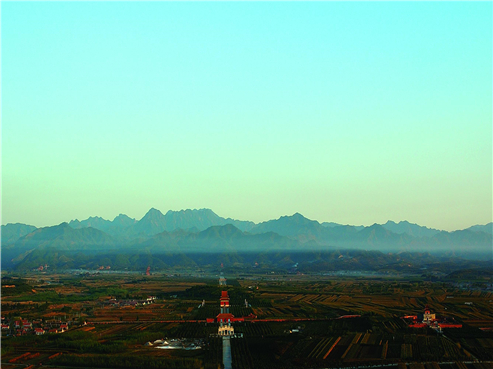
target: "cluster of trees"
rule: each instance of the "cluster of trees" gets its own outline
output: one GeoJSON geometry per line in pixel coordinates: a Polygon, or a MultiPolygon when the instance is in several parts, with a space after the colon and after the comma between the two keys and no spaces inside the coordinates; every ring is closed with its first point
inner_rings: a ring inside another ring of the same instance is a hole
{"type": "Polygon", "coordinates": [[[2,279],[1,286],[2,296],[13,296],[25,294],[31,292],[32,288],[27,282],[26,280],[18,278],[13,279],[4,277],[2,279]]]}
{"type": "Polygon", "coordinates": [[[112,354],[124,352],[127,347],[124,343],[117,341],[102,343],[98,342],[97,338],[95,335],[88,332],[78,331],[74,331],[59,335],[51,335],[47,337],[50,343],[54,343],[56,347],[62,351],[65,349],[70,349],[75,350],[80,353],[89,353],[112,354]]]}

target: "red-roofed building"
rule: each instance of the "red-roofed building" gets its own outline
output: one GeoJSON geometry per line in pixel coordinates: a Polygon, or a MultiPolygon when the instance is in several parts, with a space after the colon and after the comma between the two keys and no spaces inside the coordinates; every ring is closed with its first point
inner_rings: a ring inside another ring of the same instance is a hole
{"type": "Polygon", "coordinates": [[[230,323],[234,321],[235,321],[234,315],[229,313],[220,313],[216,318],[218,323],[230,323]]]}
{"type": "Polygon", "coordinates": [[[229,300],[229,296],[227,291],[221,291],[220,302],[220,314],[216,315],[216,319],[207,318],[206,321],[208,323],[212,323],[215,321],[220,324],[218,331],[218,336],[231,336],[235,334],[234,329],[231,324],[235,322],[243,322],[247,319],[255,319],[258,317],[252,314],[246,317],[235,318],[233,314],[231,314],[229,310],[230,306],[229,300]]]}
{"type": "Polygon", "coordinates": [[[35,334],[38,335],[43,335],[45,332],[46,331],[42,328],[35,328],[35,334]]]}
{"type": "Polygon", "coordinates": [[[234,320],[234,315],[229,312],[229,297],[227,291],[222,291],[220,299],[220,314],[216,318],[220,325],[218,331],[218,335],[223,336],[229,336],[234,335],[234,328],[230,325],[234,320]]]}
{"type": "Polygon", "coordinates": [[[227,291],[222,291],[220,301],[221,313],[229,313],[229,297],[227,291]]]}
{"type": "Polygon", "coordinates": [[[403,319],[413,320],[408,326],[412,328],[420,328],[429,327],[433,329],[441,331],[442,328],[462,328],[462,324],[458,324],[454,321],[450,322],[444,317],[437,317],[435,313],[433,313],[427,304],[424,311],[422,322],[419,316],[409,315],[404,316],[403,319]]]}

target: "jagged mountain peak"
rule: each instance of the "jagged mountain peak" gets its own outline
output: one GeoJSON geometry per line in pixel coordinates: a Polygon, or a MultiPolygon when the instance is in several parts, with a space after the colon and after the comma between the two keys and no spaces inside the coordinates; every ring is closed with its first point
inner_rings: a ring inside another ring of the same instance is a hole
{"type": "Polygon", "coordinates": [[[126,215],[127,214],[120,213],[119,215],[115,217],[113,221],[121,219],[129,219],[134,220],[134,219],[126,215]]]}
{"type": "Polygon", "coordinates": [[[405,221],[399,221],[398,223],[392,220],[388,220],[384,225],[392,225],[405,224],[409,224],[409,222],[405,221]]]}
{"type": "Polygon", "coordinates": [[[206,208],[194,209],[196,208],[192,209],[182,209],[178,211],[169,210],[168,213],[178,212],[181,213],[191,213],[189,212],[195,213],[199,212],[208,213],[213,213],[215,214],[212,209],[206,208]]]}
{"type": "Polygon", "coordinates": [[[388,230],[380,224],[375,223],[370,226],[366,227],[362,230],[359,232],[368,231],[373,231],[386,232],[384,233],[388,232],[388,230]]]}
{"type": "Polygon", "coordinates": [[[178,211],[170,210],[166,211],[166,216],[181,216],[185,215],[188,216],[201,215],[211,217],[219,217],[215,212],[210,209],[206,208],[202,208],[200,209],[182,209],[178,211]]]}
{"type": "MultiPolygon", "coordinates": [[[[281,221],[285,222],[296,221],[294,222],[313,223],[318,223],[317,221],[306,218],[305,216],[298,212],[297,212],[292,215],[281,216],[280,218],[276,220],[268,221],[269,222],[281,221]]],[[[263,222],[266,223],[268,222],[263,222]]]]}
{"type": "Polygon", "coordinates": [[[141,220],[151,218],[155,218],[160,217],[158,218],[164,217],[164,216],[161,211],[155,208],[150,208],[148,211],[141,220]]]}
{"type": "Polygon", "coordinates": [[[439,230],[430,228],[413,223],[406,220],[400,221],[397,223],[390,220],[381,226],[394,233],[401,234],[407,233],[406,234],[417,237],[431,237],[440,232],[439,230]]]}

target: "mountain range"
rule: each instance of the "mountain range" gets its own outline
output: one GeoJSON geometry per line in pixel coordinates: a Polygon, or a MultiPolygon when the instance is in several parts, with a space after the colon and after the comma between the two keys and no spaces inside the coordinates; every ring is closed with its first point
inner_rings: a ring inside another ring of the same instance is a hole
{"type": "MultiPolygon", "coordinates": [[[[111,221],[96,216],[81,221],[75,220],[55,226],[40,228],[23,224],[12,224],[2,225],[2,268],[33,268],[42,264],[64,267],[79,267],[83,260],[97,262],[96,254],[107,253],[109,262],[116,266],[124,263],[121,255],[133,255],[134,259],[150,263],[156,255],[177,255],[184,262],[191,255],[219,253],[232,260],[246,253],[262,254],[283,252],[286,258],[286,253],[307,252],[331,252],[342,249],[354,249],[395,253],[410,252],[423,252],[474,259],[492,259],[492,237],[493,223],[474,226],[467,229],[449,232],[429,228],[403,221],[397,223],[390,221],[384,224],[374,224],[369,227],[324,223],[308,219],[299,213],[260,223],[222,218],[209,209],[170,211],[164,214],[152,207],[140,221],[121,214],[111,221]]],[[[166,265],[165,261],[159,258],[161,264],[166,265]]]]}

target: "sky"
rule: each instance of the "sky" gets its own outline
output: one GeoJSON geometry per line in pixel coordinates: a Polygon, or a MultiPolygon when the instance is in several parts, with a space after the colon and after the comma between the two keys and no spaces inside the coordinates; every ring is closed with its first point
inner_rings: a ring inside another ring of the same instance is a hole
{"type": "Polygon", "coordinates": [[[121,213],[140,219],[152,206],[162,211],[207,207],[224,217],[260,222],[299,212],[310,219],[360,225],[404,220],[448,231],[492,222],[492,2],[57,2],[1,2],[2,224],[20,222],[42,227],[96,215],[110,220],[121,213]]]}

